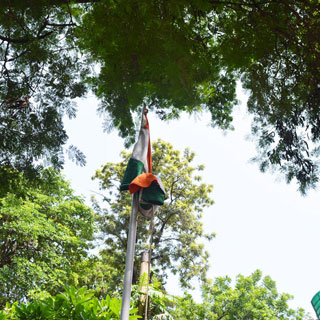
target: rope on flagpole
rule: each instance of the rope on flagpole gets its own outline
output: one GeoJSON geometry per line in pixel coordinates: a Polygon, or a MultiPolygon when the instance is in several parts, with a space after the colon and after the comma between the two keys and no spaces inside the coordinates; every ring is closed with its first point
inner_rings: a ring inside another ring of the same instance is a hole
{"type": "Polygon", "coordinates": [[[149,233],[150,237],[149,246],[149,252],[148,271],[148,277],[146,295],[144,320],[147,320],[148,311],[149,293],[149,283],[150,279],[149,279],[151,271],[151,265],[152,247],[153,238],[154,222],[154,204],[152,207],[152,215],[149,226],[149,233]]]}

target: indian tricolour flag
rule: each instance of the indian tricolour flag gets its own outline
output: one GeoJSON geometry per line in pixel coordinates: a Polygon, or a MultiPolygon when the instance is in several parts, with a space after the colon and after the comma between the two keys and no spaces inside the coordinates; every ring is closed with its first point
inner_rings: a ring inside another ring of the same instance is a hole
{"type": "Polygon", "coordinates": [[[165,197],[165,191],[162,183],[160,177],[156,176],[152,174],[152,161],[150,137],[150,132],[146,109],[144,108],[142,113],[141,126],[138,139],[134,147],[132,155],[129,161],[120,187],[120,191],[128,190],[132,193],[139,192],[139,210],[143,215],[148,216],[156,211],[158,205],[163,205],[165,197]]]}

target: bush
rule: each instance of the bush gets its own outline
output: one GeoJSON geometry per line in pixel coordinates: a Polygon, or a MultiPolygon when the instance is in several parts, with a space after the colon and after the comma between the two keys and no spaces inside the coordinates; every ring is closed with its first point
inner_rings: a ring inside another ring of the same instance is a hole
{"type": "MultiPolygon", "coordinates": [[[[75,287],[67,287],[64,292],[55,296],[51,296],[46,298],[29,303],[18,304],[17,302],[11,305],[7,304],[5,308],[0,311],[0,320],[108,320],[119,319],[121,308],[121,300],[116,298],[111,298],[108,294],[105,299],[98,299],[84,287],[80,289],[76,289],[75,287]]],[[[130,309],[130,320],[134,320],[140,318],[139,316],[133,314],[137,312],[137,308],[130,309]]]]}

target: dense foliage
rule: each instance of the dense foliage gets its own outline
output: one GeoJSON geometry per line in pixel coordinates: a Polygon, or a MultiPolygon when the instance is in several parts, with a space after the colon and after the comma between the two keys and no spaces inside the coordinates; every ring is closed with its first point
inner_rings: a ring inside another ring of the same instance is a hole
{"type": "Polygon", "coordinates": [[[118,257],[106,252],[102,251],[99,255],[90,256],[78,262],[74,267],[71,282],[69,278],[68,284],[71,284],[77,287],[81,287],[84,286],[93,292],[97,298],[104,298],[108,294],[114,295],[118,296],[121,289],[123,280],[122,275],[122,269],[117,265],[118,257]]]}
{"type": "MultiPolygon", "coordinates": [[[[272,166],[284,173],[288,181],[296,178],[303,193],[318,182],[318,167],[317,162],[320,134],[319,102],[320,68],[319,32],[320,26],[319,19],[320,3],[316,0],[233,0],[153,1],[73,0],[42,0],[36,1],[0,0],[0,163],[24,171],[34,169],[38,160],[44,158],[58,168],[63,165],[62,147],[68,140],[61,121],[64,114],[74,117],[76,110],[71,101],[76,97],[82,97],[90,87],[101,101],[100,111],[105,114],[107,128],[116,127],[129,143],[134,135],[134,116],[144,102],[163,119],[177,118],[182,111],[192,112],[209,111],[211,123],[225,129],[231,127],[232,107],[236,103],[235,88],[236,80],[240,80],[249,93],[248,109],[254,116],[252,131],[257,138],[259,151],[257,159],[263,171],[272,166]]],[[[75,147],[71,147],[70,154],[83,164],[84,157],[75,147]]]]}
{"type": "MultiPolygon", "coordinates": [[[[76,264],[87,256],[87,251],[90,247],[90,242],[93,238],[94,226],[94,215],[91,209],[85,205],[82,199],[74,195],[67,182],[55,171],[48,169],[41,172],[41,180],[36,184],[30,181],[20,174],[13,172],[11,174],[10,187],[0,198],[0,305],[10,302],[19,301],[36,296],[42,291],[57,293],[72,276],[76,264]]],[[[7,173],[6,177],[11,173],[7,173]]]]}
{"type": "Polygon", "coordinates": [[[111,117],[113,124],[118,128],[123,136],[134,135],[134,129],[131,111],[136,111],[143,102],[147,102],[151,110],[155,109],[164,119],[176,117],[182,111],[192,112],[203,109],[211,111],[212,123],[227,129],[230,125],[232,106],[235,102],[235,78],[232,72],[224,74],[221,58],[215,50],[214,32],[210,29],[210,20],[205,15],[213,9],[211,4],[203,2],[170,2],[164,1],[152,2],[147,1],[99,1],[88,13],[84,15],[81,27],[77,29],[80,47],[86,50],[91,57],[101,65],[101,69],[98,75],[92,78],[92,84],[97,96],[102,99],[101,110],[106,110],[111,117]]]}
{"type": "Polygon", "coordinates": [[[261,320],[303,320],[305,315],[303,309],[294,310],[288,307],[288,302],[292,297],[287,294],[278,294],[275,283],[269,276],[262,278],[262,272],[258,270],[251,275],[246,277],[238,275],[235,286],[233,288],[229,277],[215,279],[214,285],[206,286],[203,291],[203,303],[198,303],[194,302],[190,295],[180,298],[176,308],[173,313],[174,319],[179,320],[234,320],[239,319],[244,320],[248,319],[261,320]]]}
{"type": "MultiPolygon", "coordinates": [[[[217,278],[214,284],[206,286],[204,290],[203,302],[195,302],[190,295],[179,297],[171,296],[162,291],[155,285],[150,286],[149,294],[150,302],[147,318],[151,320],[251,320],[301,320],[306,319],[303,309],[293,310],[288,305],[288,301],[291,297],[287,294],[278,293],[275,283],[270,277],[263,277],[259,270],[246,277],[239,275],[233,289],[230,278],[217,278]]],[[[78,290],[73,287],[66,287],[65,291],[55,296],[40,297],[31,303],[7,305],[0,313],[0,320],[32,320],[36,319],[43,320],[65,319],[84,320],[102,320],[119,319],[121,300],[108,295],[104,298],[98,299],[84,287],[78,290]]],[[[137,312],[138,292],[135,286],[131,302],[130,320],[139,318],[135,313],[137,312]]]]}
{"type": "MultiPolygon", "coordinates": [[[[192,166],[195,154],[187,149],[182,154],[173,148],[171,144],[159,140],[152,143],[153,157],[153,173],[160,174],[168,196],[164,205],[160,207],[154,219],[152,265],[153,272],[164,282],[169,270],[178,275],[182,286],[186,287],[190,286],[190,280],[195,277],[206,282],[206,274],[209,267],[208,262],[208,252],[204,249],[203,240],[210,240],[215,235],[204,233],[201,217],[203,209],[213,204],[210,195],[213,186],[202,182],[198,172],[204,169],[204,166],[192,166]]],[[[130,154],[124,151],[121,153],[123,160],[119,163],[108,163],[96,172],[95,178],[99,179],[100,185],[105,194],[104,201],[106,208],[101,208],[97,202],[95,206],[96,211],[100,216],[100,226],[106,246],[104,250],[104,255],[113,257],[112,265],[119,270],[117,284],[121,283],[125,260],[125,255],[127,244],[127,227],[129,222],[131,202],[131,196],[129,192],[120,193],[118,189],[126,167],[130,154]]],[[[148,249],[149,222],[139,215],[137,237],[134,282],[138,280],[139,261],[141,252],[148,249]]]]}
{"type": "MultiPolygon", "coordinates": [[[[112,297],[112,300],[108,294],[104,299],[99,300],[93,296],[93,293],[88,292],[85,286],[78,290],[74,287],[67,287],[65,291],[55,296],[49,296],[45,298],[39,299],[27,304],[22,303],[20,304],[15,303],[12,305],[7,304],[6,308],[0,312],[0,320],[13,320],[17,319],[26,320],[57,320],[55,319],[64,320],[108,320],[119,319],[121,307],[121,300],[112,297]]],[[[134,315],[130,315],[129,319],[134,320],[140,317],[134,315]]],[[[131,309],[130,314],[134,313],[138,309],[131,309]]]]}
{"type": "MultiPolygon", "coordinates": [[[[85,85],[79,81],[80,72],[86,72],[86,68],[81,61],[74,45],[68,35],[68,29],[72,24],[67,13],[67,6],[57,6],[45,7],[46,1],[12,1],[0,1],[0,108],[0,165],[27,172],[37,167],[40,159],[44,159],[57,168],[61,167],[63,163],[63,156],[62,147],[66,142],[68,138],[63,126],[62,118],[64,114],[72,118],[75,114],[75,106],[71,99],[85,94],[85,85]]],[[[71,146],[70,152],[83,164],[84,158],[76,148],[71,146]]]]}

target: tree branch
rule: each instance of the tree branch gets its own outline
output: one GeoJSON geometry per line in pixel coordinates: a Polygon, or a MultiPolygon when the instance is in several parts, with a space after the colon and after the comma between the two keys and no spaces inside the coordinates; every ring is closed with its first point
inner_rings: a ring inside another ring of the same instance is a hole
{"type": "MultiPolygon", "coordinates": [[[[21,0],[14,0],[10,1],[5,1],[5,4],[1,3],[3,1],[0,1],[0,4],[2,7],[6,7],[5,6],[13,8],[17,6],[21,7],[21,0]]],[[[68,0],[49,0],[45,6],[55,6],[64,5],[68,3],[68,0]]],[[[95,3],[100,2],[100,0],[73,0],[72,3],[72,4],[76,4],[95,3]]],[[[32,3],[33,5],[34,0],[25,0],[24,7],[27,8],[31,6],[32,3]]]]}
{"type": "Polygon", "coordinates": [[[74,23],[57,24],[53,23],[48,23],[47,26],[60,27],[75,26],[77,25],[74,23]]]}
{"type": "Polygon", "coordinates": [[[155,245],[159,244],[160,241],[164,231],[164,229],[166,225],[172,216],[173,217],[175,214],[175,212],[172,213],[168,215],[168,216],[162,224],[162,225],[159,231],[159,235],[155,241],[155,243],[154,241],[155,245]]]}
{"type": "Polygon", "coordinates": [[[26,50],[16,56],[7,60],[7,62],[10,62],[15,60],[19,58],[28,52],[28,50],[26,50]]]}
{"type": "Polygon", "coordinates": [[[1,36],[0,34],[0,40],[2,40],[6,42],[11,43],[22,44],[30,42],[35,40],[39,40],[43,39],[48,36],[52,34],[55,31],[51,31],[39,36],[38,36],[34,38],[27,38],[17,39],[13,39],[9,37],[1,36]]]}
{"type": "Polygon", "coordinates": [[[220,320],[226,316],[226,314],[224,313],[216,320],[220,320]]]}
{"type": "MultiPolygon", "coordinates": [[[[73,5],[74,3],[78,4],[91,3],[96,3],[101,1],[99,0],[73,0],[72,3],[73,5]]],[[[68,0],[53,0],[49,2],[51,3],[49,4],[56,5],[63,4],[67,4],[68,2],[68,0]]]]}
{"type": "MultiPolygon", "coordinates": [[[[210,3],[213,4],[217,4],[233,6],[238,6],[242,7],[245,6],[252,7],[256,7],[257,4],[255,3],[242,2],[226,1],[217,1],[211,0],[210,3]]],[[[271,0],[267,1],[261,2],[257,5],[263,5],[273,3],[279,3],[279,1],[274,0],[271,0]]]]}

